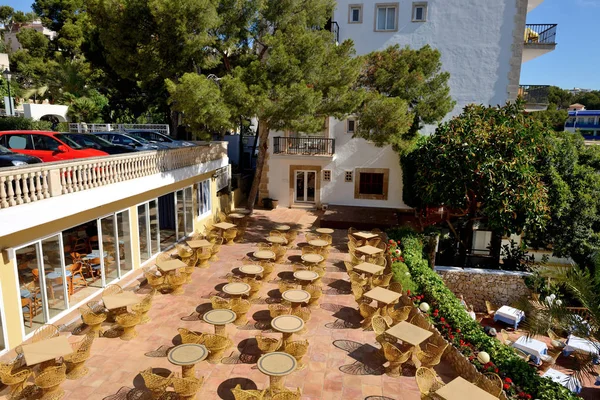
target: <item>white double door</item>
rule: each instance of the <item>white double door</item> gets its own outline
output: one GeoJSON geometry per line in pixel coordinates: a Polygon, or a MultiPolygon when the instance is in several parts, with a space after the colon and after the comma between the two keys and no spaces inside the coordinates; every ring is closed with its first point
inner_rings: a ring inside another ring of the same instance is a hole
{"type": "Polygon", "coordinates": [[[316,179],[316,171],[302,170],[295,170],[295,184],[294,186],[295,202],[300,203],[315,203],[316,179]]]}

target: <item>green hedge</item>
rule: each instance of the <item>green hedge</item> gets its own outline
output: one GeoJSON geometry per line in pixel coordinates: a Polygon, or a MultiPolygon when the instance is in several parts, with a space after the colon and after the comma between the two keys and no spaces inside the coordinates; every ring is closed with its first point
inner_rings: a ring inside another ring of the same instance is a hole
{"type": "Polygon", "coordinates": [[[454,294],[446,286],[440,276],[431,269],[427,261],[423,256],[423,242],[419,234],[409,229],[402,228],[388,231],[388,235],[391,239],[400,240],[403,250],[404,261],[420,294],[423,294],[432,307],[439,310],[439,312],[454,329],[460,329],[464,338],[481,351],[485,351],[490,354],[491,359],[500,370],[501,374],[511,378],[516,385],[539,400],[555,400],[578,399],[578,397],[563,386],[541,377],[537,374],[536,370],[518,357],[511,347],[506,346],[496,339],[485,334],[481,325],[471,318],[454,294]]]}
{"type": "Polygon", "coordinates": [[[9,130],[43,130],[50,131],[52,124],[47,121],[34,121],[30,119],[21,117],[5,117],[0,119],[0,131],[9,130]]]}

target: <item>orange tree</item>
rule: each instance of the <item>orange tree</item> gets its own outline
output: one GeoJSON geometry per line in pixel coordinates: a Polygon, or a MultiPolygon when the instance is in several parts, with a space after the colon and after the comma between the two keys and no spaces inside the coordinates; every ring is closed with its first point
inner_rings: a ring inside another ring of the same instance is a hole
{"type": "Polygon", "coordinates": [[[499,245],[501,236],[520,232],[525,229],[543,230],[549,218],[548,193],[540,172],[540,165],[549,150],[546,136],[552,133],[543,124],[524,113],[521,103],[496,107],[486,107],[479,105],[466,106],[462,114],[439,126],[434,135],[421,141],[417,148],[403,159],[406,177],[405,201],[410,205],[419,209],[434,207],[444,207],[445,220],[459,242],[460,256],[463,261],[471,246],[473,223],[479,220],[494,232],[493,254],[499,257],[499,245]],[[458,234],[453,226],[458,219],[464,223],[462,234],[458,234]]]}

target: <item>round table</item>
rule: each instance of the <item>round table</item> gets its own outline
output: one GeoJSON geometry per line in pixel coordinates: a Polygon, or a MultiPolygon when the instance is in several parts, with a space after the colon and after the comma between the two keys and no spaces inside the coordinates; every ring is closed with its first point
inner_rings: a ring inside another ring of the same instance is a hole
{"type": "Polygon", "coordinates": [[[311,264],[317,264],[321,263],[324,259],[325,258],[321,255],[317,254],[312,253],[314,254],[306,254],[301,256],[301,259],[305,262],[311,264]]]}
{"type": "Polygon", "coordinates": [[[320,248],[325,247],[326,247],[330,244],[326,241],[321,239],[316,239],[308,242],[309,245],[320,248]]]}
{"type": "Polygon", "coordinates": [[[259,275],[263,273],[264,269],[262,266],[253,264],[248,264],[250,265],[243,265],[239,267],[239,271],[246,275],[250,275],[254,276],[259,275]]]}
{"type": "Polygon", "coordinates": [[[283,340],[284,344],[288,342],[292,339],[294,333],[301,331],[304,327],[304,321],[299,317],[292,315],[284,315],[274,318],[271,322],[272,328],[282,333],[283,340]]]}
{"type": "Polygon", "coordinates": [[[301,286],[305,286],[311,283],[319,278],[319,276],[316,272],[307,270],[301,270],[294,272],[294,278],[295,278],[300,281],[301,286]]]}
{"type": "Polygon", "coordinates": [[[290,230],[292,228],[288,225],[278,225],[274,227],[275,230],[283,232],[290,230]]]}
{"type": "Polygon", "coordinates": [[[300,308],[301,304],[309,301],[311,297],[310,293],[304,290],[296,289],[292,289],[286,291],[282,293],[282,298],[292,303],[292,308],[295,309],[300,308]]]}
{"type": "Polygon", "coordinates": [[[246,217],[246,215],[239,213],[230,213],[232,214],[228,214],[228,217],[232,219],[242,219],[246,217]]]}
{"type": "Polygon", "coordinates": [[[265,240],[270,243],[279,244],[287,244],[287,240],[285,237],[279,236],[268,236],[265,240]]]}
{"type": "Polygon", "coordinates": [[[324,234],[333,234],[334,232],[334,230],[330,228],[317,228],[316,231],[317,233],[324,234]]]}
{"type": "Polygon", "coordinates": [[[244,295],[249,293],[251,288],[248,284],[241,282],[233,282],[227,284],[222,288],[223,292],[229,294],[230,296],[238,298],[244,295]]]}
{"type": "Polygon", "coordinates": [[[215,334],[219,335],[226,336],[225,325],[232,322],[237,318],[236,313],[230,310],[224,309],[218,309],[206,312],[203,316],[203,320],[208,323],[214,325],[215,330],[215,334]]]}
{"type": "Polygon", "coordinates": [[[276,258],[276,254],[272,251],[268,250],[260,250],[253,253],[254,257],[260,260],[272,260],[276,258]]]}
{"type": "Polygon", "coordinates": [[[208,351],[204,345],[198,344],[182,344],[171,349],[169,352],[167,357],[169,362],[182,367],[182,378],[195,377],[195,364],[204,360],[208,355],[208,351]]]}
{"type": "Polygon", "coordinates": [[[270,381],[270,388],[269,388],[271,396],[273,395],[273,390],[278,391],[283,390],[284,378],[295,370],[297,366],[297,361],[293,356],[284,352],[273,352],[261,356],[257,362],[257,368],[263,373],[269,377],[270,381]]]}

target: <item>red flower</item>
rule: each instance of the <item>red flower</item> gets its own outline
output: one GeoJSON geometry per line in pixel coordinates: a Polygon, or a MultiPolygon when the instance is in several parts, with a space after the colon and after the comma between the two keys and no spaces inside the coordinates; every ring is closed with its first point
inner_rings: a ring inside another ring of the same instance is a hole
{"type": "Polygon", "coordinates": [[[449,336],[448,336],[450,340],[453,340],[454,338],[454,336],[450,334],[449,336]]]}
{"type": "Polygon", "coordinates": [[[525,392],[519,392],[518,395],[518,397],[523,398],[525,397],[525,392]]]}
{"type": "Polygon", "coordinates": [[[390,239],[389,242],[390,244],[394,244],[395,243],[394,240],[390,239]]]}
{"type": "Polygon", "coordinates": [[[435,308],[434,313],[438,313],[439,311],[440,310],[436,309],[435,308]]]}
{"type": "Polygon", "coordinates": [[[441,317],[440,320],[441,322],[445,322],[445,318],[443,317],[441,317]]]}
{"type": "Polygon", "coordinates": [[[511,378],[507,377],[506,379],[505,377],[505,382],[509,384],[513,382],[512,381],[511,378]]]}
{"type": "Polygon", "coordinates": [[[497,373],[499,372],[499,369],[497,368],[495,368],[494,372],[497,373]]]}
{"type": "Polygon", "coordinates": [[[462,331],[460,329],[456,329],[456,332],[459,333],[462,331]]]}
{"type": "Polygon", "coordinates": [[[510,385],[506,383],[503,385],[504,390],[508,390],[510,387],[510,385]]]}
{"type": "Polygon", "coordinates": [[[411,291],[409,290],[407,290],[407,295],[410,295],[411,291]]]}
{"type": "Polygon", "coordinates": [[[529,400],[533,398],[532,397],[530,394],[525,394],[525,398],[529,400]]]}

